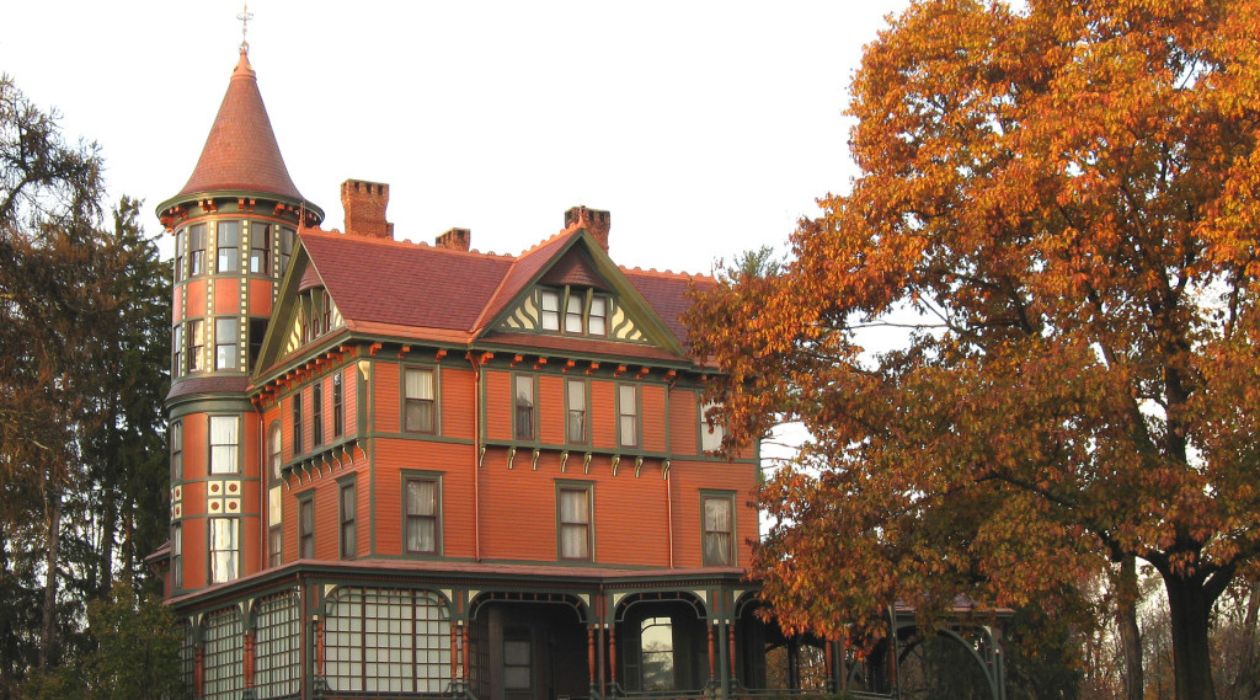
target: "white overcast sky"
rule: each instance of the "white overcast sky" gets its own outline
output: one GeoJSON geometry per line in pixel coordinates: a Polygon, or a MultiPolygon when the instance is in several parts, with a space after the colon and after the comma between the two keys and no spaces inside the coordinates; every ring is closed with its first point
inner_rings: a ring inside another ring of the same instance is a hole
{"type": "MultiPolygon", "coordinates": [[[[287,167],[301,192],[326,211],[325,228],[342,226],[338,185],[349,177],[390,183],[390,215],[399,238],[427,240],[453,226],[471,228],[475,249],[516,253],[562,227],[564,210],[577,203],[612,211],[611,253],[620,264],[709,273],[714,260],[769,243],[781,247],[798,217],[816,212],[815,197],[845,189],[855,172],[847,153],[846,91],[862,51],[905,0],[805,2],[427,2],[254,0],[249,31],[250,55],[287,167]]],[[[159,231],[152,208],[181,189],[199,155],[238,56],[240,3],[231,0],[87,2],[40,0],[6,3],[0,14],[0,66],[37,105],[59,109],[66,134],[97,141],[103,147],[111,192],[144,198],[148,231],[159,231]]]]}

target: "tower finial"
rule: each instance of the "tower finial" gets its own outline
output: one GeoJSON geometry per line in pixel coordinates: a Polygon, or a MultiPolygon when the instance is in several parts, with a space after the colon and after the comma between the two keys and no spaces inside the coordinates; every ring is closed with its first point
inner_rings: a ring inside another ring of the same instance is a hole
{"type": "Polygon", "coordinates": [[[246,53],[249,47],[247,39],[248,23],[255,16],[248,9],[248,2],[245,0],[241,14],[237,15],[236,19],[242,22],[242,37],[241,50],[246,53]]]}

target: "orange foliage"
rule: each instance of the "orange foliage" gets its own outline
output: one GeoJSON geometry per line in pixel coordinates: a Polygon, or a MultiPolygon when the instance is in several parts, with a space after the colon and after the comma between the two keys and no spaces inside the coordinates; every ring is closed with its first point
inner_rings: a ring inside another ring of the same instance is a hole
{"type": "Polygon", "coordinates": [[[1260,4],[1252,0],[1030,1],[1026,10],[965,0],[917,2],[869,46],[853,84],[853,155],[862,170],[848,194],[825,197],[821,218],[803,221],[793,236],[791,261],[778,271],[732,270],[713,292],[700,298],[690,318],[695,351],[718,362],[726,376],[718,385],[733,441],[759,436],[777,421],[801,420],[812,436],[798,460],[767,483],[762,502],[775,519],[757,561],[767,594],[785,625],[837,636],[847,623],[866,624],[896,597],[933,611],[963,592],[986,605],[1028,605],[1060,585],[1078,582],[1103,559],[1135,553],[1161,571],[1172,607],[1180,697],[1212,697],[1206,646],[1207,611],[1241,564],[1260,555],[1260,258],[1260,4]],[[868,355],[860,346],[866,327],[910,325],[900,350],[868,355]]]}

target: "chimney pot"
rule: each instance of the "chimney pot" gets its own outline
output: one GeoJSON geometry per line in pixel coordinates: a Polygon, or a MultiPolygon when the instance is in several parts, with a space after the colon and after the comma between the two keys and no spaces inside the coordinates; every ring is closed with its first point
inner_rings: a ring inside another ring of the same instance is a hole
{"type": "Polygon", "coordinates": [[[456,227],[448,230],[435,238],[435,246],[439,248],[464,251],[469,251],[471,242],[471,233],[470,229],[456,227]]]}
{"type": "Polygon", "coordinates": [[[341,196],[344,213],[346,234],[378,238],[393,238],[393,224],[385,220],[389,197],[389,188],[388,184],[349,179],[341,185],[341,196]]]}
{"type": "Polygon", "coordinates": [[[575,226],[585,229],[606,253],[609,249],[609,234],[611,223],[610,211],[591,209],[580,205],[571,208],[565,212],[565,228],[575,226]]]}

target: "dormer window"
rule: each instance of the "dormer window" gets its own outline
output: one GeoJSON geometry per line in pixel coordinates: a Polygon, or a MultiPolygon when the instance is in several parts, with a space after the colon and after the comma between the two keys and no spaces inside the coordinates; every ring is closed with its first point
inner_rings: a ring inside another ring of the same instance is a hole
{"type": "Polygon", "coordinates": [[[331,298],[321,286],[302,291],[299,297],[299,321],[301,342],[305,344],[327,333],[341,325],[341,317],[337,312],[331,298]]]}
{"type": "Polygon", "coordinates": [[[596,292],[589,288],[567,286],[562,289],[541,289],[539,293],[540,327],[545,332],[561,332],[568,335],[580,335],[603,336],[607,335],[607,319],[611,302],[608,296],[596,292]]]}

